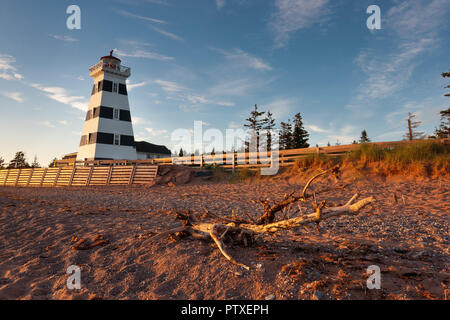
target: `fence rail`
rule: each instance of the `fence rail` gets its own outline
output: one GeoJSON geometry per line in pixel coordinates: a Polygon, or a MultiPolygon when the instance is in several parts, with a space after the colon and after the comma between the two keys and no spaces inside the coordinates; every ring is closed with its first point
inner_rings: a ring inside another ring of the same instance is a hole
{"type": "Polygon", "coordinates": [[[139,185],[151,183],[155,178],[157,174],[158,166],[154,165],[141,166],[133,165],[128,166],[114,166],[107,167],[101,166],[79,167],[75,166],[67,167],[46,168],[6,169],[0,170],[0,186],[42,187],[82,186],[126,185],[139,185]]]}
{"type": "MultiPolygon", "coordinates": [[[[348,145],[275,151],[266,153],[236,153],[168,158],[143,160],[106,160],[82,161],[58,160],[54,162],[55,168],[0,169],[0,186],[44,186],[49,187],[72,186],[134,185],[143,185],[151,183],[156,177],[159,165],[186,165],[200,167],[208,165],[218,165],[228,170],[247,168],[253,169],[273,166],[275,159],[280,167],[293,165],[297,160],[314,154],[318,155],[322,154],[333,157],[338,157],[358,148],[360,145],[348,145]]],[[[403,144],[414,143],[407,141],[395,141],[391,142],[382,142],[370,143],[380,147],[389,148],[403,144]]],[[[450,144],[450,139],[440,139],[441,144],[450,144]]]]}
{"type": "MultiPolygon", "coordinates": [[[[203,167],[207,165],[219,165],[227,169],[231,170],[243,168],[254,168],[269,167],[272,165],[274,158],[278,158],[279,166],[289,166],[294,164],[296,160],[315,154],[317,155],[321,154],[333,157],[338,157],[351,151],[357,149],[360,145],[355,144],[347,145],[284,150],[276,152],[255,153],[229,153],[223,154],[191,156],[141,160],[102,160],[86,161],[64,160],[56,160],[54,164],[58,167],[71,166],[84,166],[121,166],[134,165],[139,167],[150,165],[186,165],[199,167],[203,167]]],[[[409,141],[393,141],[391,142],[375,142],[370,144],[376,145],[383,148],[389,148],[403,144],[414,143],[409,141]]],[[[450,139],[436,140],[446,144],[450,144],[450,139]]]]}

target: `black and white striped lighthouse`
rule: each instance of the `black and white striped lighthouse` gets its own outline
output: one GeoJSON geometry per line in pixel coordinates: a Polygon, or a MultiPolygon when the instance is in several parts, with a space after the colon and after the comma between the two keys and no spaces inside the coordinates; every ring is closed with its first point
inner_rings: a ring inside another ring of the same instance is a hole
{"type": "Polygon", "coordinates": [[[99,62],[90,68],[90,76],[94,79],[94,83],[77,156],[77,160],[135,160],[137,157],[128,98],[126,84],[126,80],[130,75],[130,68],[121,65],[121,60],[113,56],[113,51],[111,51],[109,56],[102,57],[99,62]]]}

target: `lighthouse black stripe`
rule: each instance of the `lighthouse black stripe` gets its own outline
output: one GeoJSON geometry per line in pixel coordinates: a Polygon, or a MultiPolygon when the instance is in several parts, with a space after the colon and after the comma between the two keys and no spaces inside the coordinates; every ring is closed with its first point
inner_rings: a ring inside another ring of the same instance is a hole
{"type": "MultiPolygon", "coordinates": [[[[99,132],[95,132],[93,133],[89,133],[89,135],[85,135],[81,137],[80,146],[83,146],[89,144],[106,144],[113,145],[114,143],[114,134],[110,133],[99,132]]],[[[120,145],[123,146],[134,146],[135,144],[134,136],[130,135],[120,135],[120,145]]]]}

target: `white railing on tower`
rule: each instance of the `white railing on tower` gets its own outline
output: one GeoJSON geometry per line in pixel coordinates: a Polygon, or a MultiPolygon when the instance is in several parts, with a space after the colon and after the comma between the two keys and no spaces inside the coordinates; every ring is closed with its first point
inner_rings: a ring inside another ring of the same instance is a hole
{"type": "Polygon", "coordinates": [[[92,72],[100,68],[113,70],[118,71],[122,73],[128,73],[130,72],[130,68],[125,66],[122,66],[117,64],[107,63],[103,61],[100,61],[89,69],[90,71],[91,72],[92,72]]]}

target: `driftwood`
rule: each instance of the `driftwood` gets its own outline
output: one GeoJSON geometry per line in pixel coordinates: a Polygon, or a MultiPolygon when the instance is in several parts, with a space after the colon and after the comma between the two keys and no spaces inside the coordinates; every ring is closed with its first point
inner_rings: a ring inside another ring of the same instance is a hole
{"type": "Polygon", "coordinates": [[[197,221],[193,214],[188,210],[182,213],[178,212],[174,212],[177,218],[182,221],[182,226],[158,234],[148,239],[148,241],[154,241],[174,234],[181,236],[191,235],[197,238],[205,239],[209,238],[213,240],[222,254],[231,262],[250,271],[250,267],[235,260],[228,252],[226,248],[225,242],[229,242],[246,247],[254,242],[256,236],[278,232],[285,230],[294,230],[307,224],[318,224],[323,220],[342,215],[355,215],[365,206],[373,202],[375,198],[369,197],[356,202],[355,201],[359,194],[355,194],[344,206],[330,207],[326,207],[326,202],[324,201],[319,205],[316,200],[317,194],[332,190],[331,187],[312,194],[307,193],[308,189],[315,180],[328,174],[332,175],[337,181],[339,177],[339,166],[335,168],[321,172],[313,176],[307,183],[299,195],[294,195],[295,191],[283,197],[281,201],[270,205],[269,200],[264,201],[260,200],[264,213],[256,220],[251,218],[247,214],[248,220],[234,217],[233,218],[221,217],[205,209],[202,219],[211,218],[212,222],[205,222],[197,221]],[[293,218],[276,221],[276,214],[296,202],[305,202],[313,196],[315,211],[293,218]]]}

